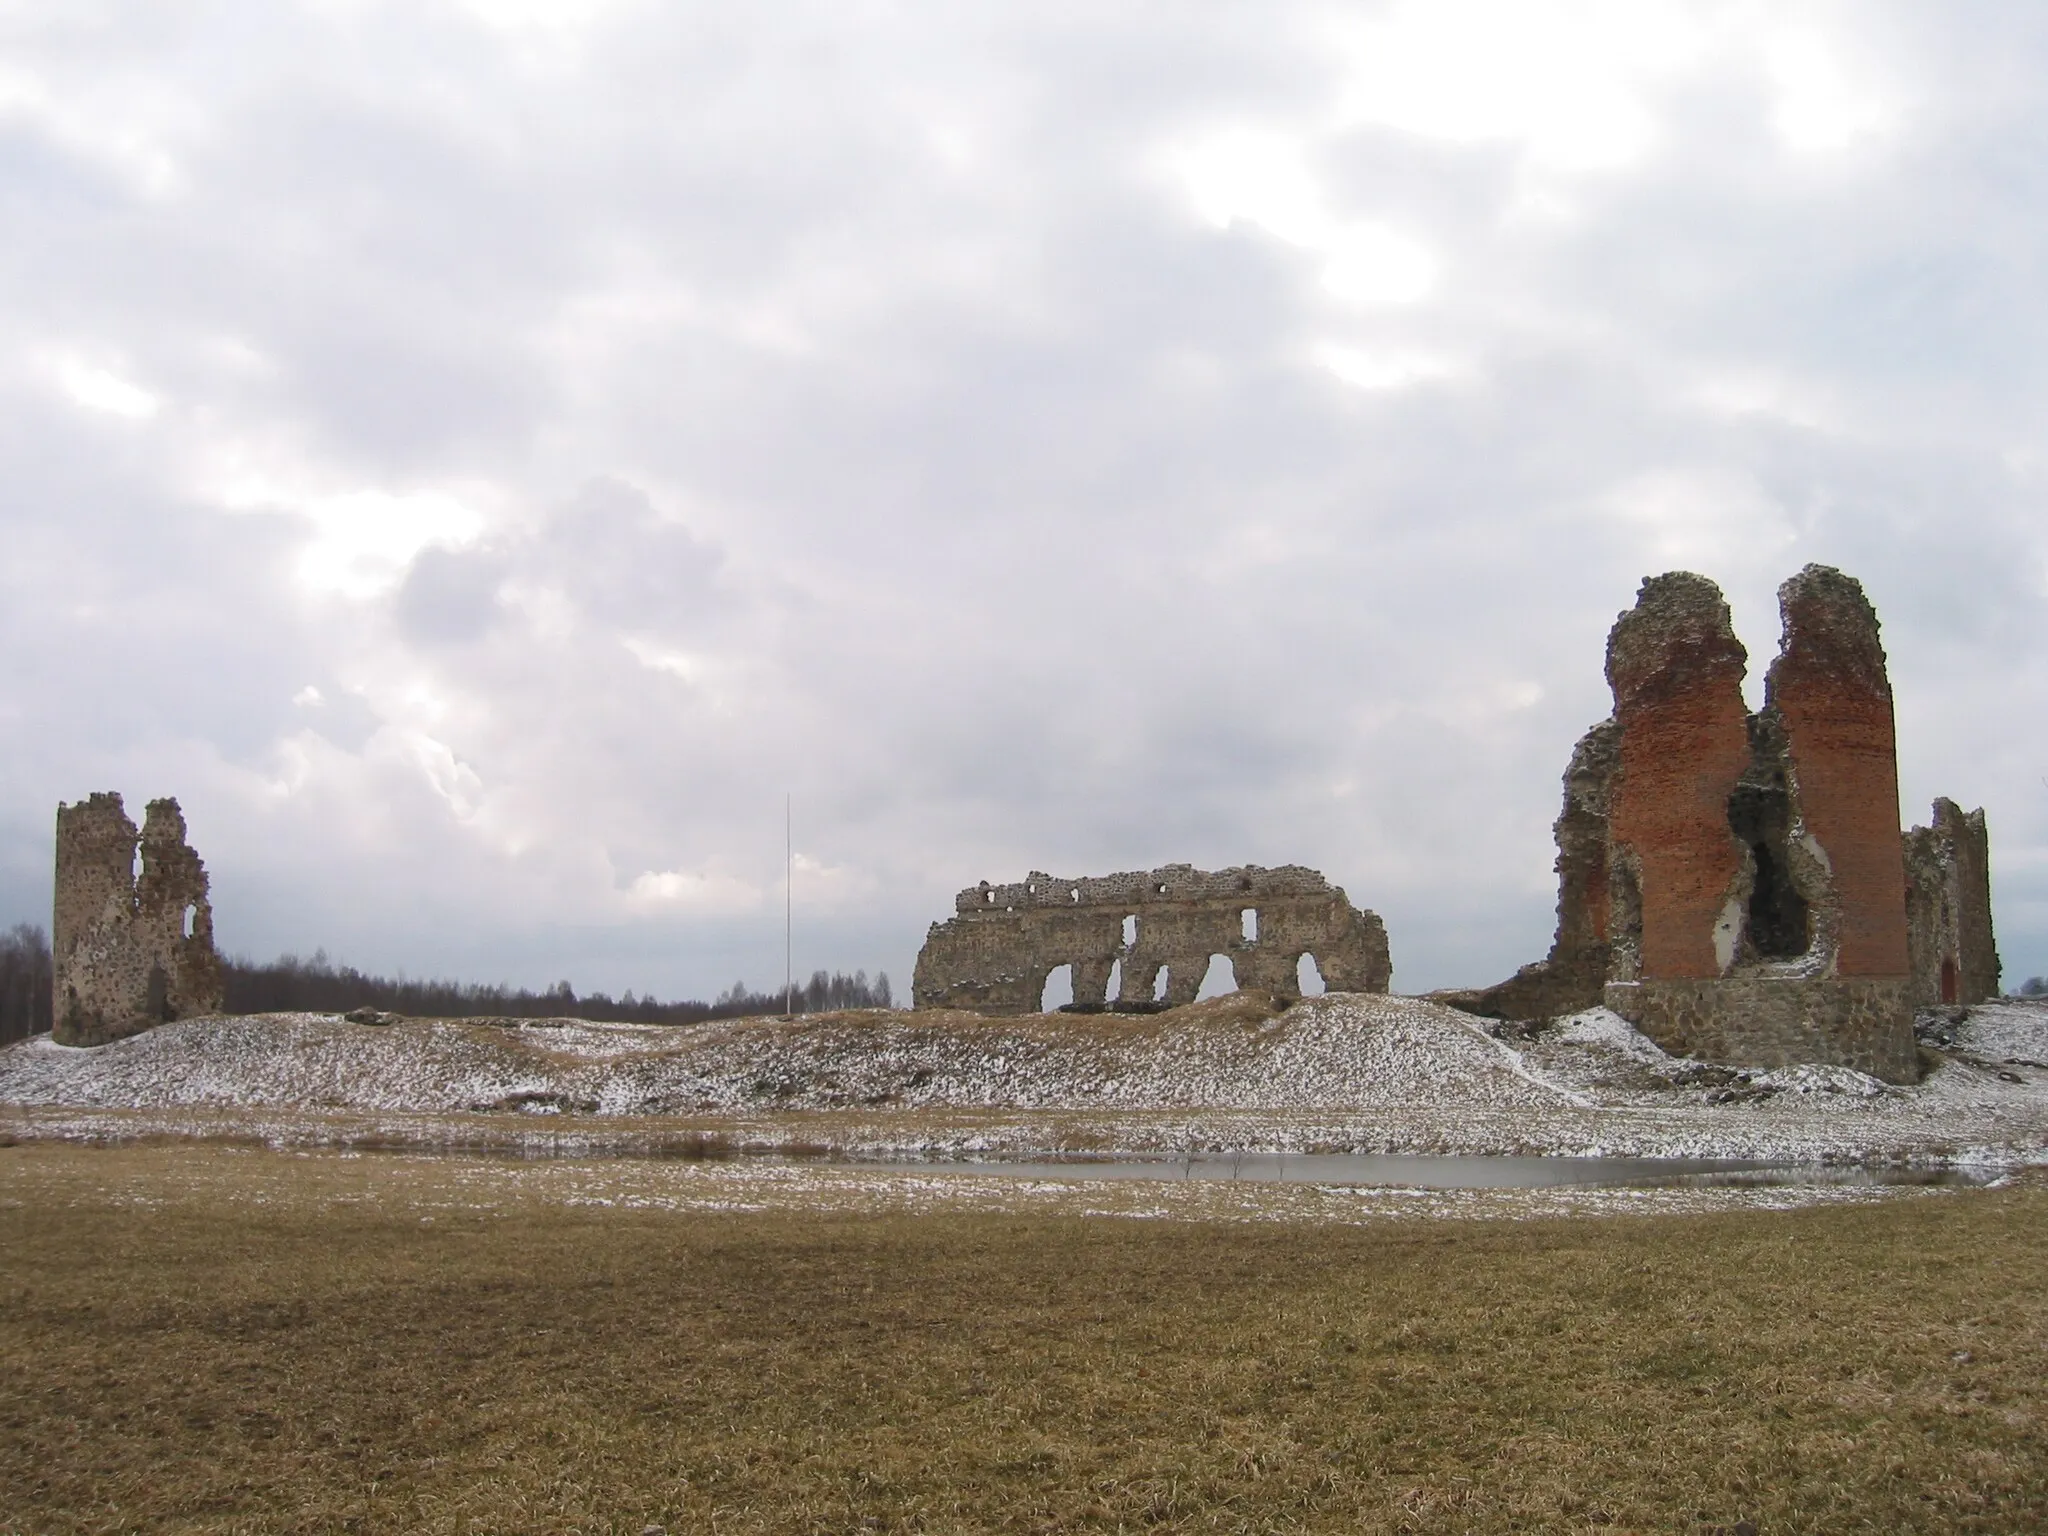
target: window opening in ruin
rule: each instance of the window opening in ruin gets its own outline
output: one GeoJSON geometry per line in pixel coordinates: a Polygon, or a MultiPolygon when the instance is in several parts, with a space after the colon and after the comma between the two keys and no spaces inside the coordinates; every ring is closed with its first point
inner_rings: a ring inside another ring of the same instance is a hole
{"type": "Polygon", "coordinates": [[[1042,987],[1039,1008],[1040,1012],[1050,1013],[1075,1000],[1073,993],[1073,970],[1071,964],[1064,964],[1052,969],[1042,987]]]}
{"type": "Polygon", "coordinates": [[[1155,884],[1155,892],[1162,895],[1167,893],[1168,887],[1164,882],[1155,884]]]}
{"type": "Polygon", "coordinates": [[[196,929],[196,921],[197,909],[196,904],[189,904],[184,908],[183,921],[183,936],[188,939],[194,936],[196,929]]]}
{"type": "Polygon", "coordinates": [[[1080,903],[1080,893],[1077,887],[1070,889],[1070,897],[1072,902],[1076,904],[1080,903]]]}
{"type": "Polygon", "coordinates": [[[1211,956],[1197,995],[1197,1001],[1233,993],[1238,989],[1233,963],[1227,955],[1219,953],[1211,956]]]}
{"type": "Polygon", "coordinates": [[[1127,914],[1122,921],[1122,942],[1126,949],[1134,948],[1137,941],[1137,916],[1127,914]]]}
{"type": "Polygon", "coordinates": [[[1325,994],[1326,988],[1313,953],[1304,952],[1297,961],[1297,990],[1301,996],[1318,996],[1325,994]]]}
{"type": "Polygon", "coordinates": [[[1246,908],[1241,911],[1241,938],[1247,942],[1256,942],[1258,938],[1258,913],[1256,908],[1246,908]]]}
{"type": "Polygon", "coordinates": [[[984,899],[987,904],[993,904],[996,899],[995,894],[992,889],[984,892],[984,899]]]}
{"type": "Polygon", "coordinates": [[[1161,1002],[1165,1001],[1167,995],[1169,979],[1169,967],[1160,965],[1155,974],[1152,1001],[1161,1002]]]}
{"type": "Polygon", "coordinates": [[[1102,1000],[1106,1004],[1114,1003],[1119,1000],[1121,993],[1121,959],[1113,961],[1102,1000]]]}
{"type": "Polygon", "coordinates": [[[1959,1001],[1959,975],[1957,963],[1953,958],[1944,956],[1940,965],[1940,999],[1945,1004],[1953,1004],[1959,1001]]]}

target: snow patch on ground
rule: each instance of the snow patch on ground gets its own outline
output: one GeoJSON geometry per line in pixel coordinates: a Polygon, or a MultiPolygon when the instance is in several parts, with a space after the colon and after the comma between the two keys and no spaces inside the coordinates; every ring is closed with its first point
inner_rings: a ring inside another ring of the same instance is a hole
{"type": "Polygon", "coordinates": [[[1464,1014],[1414,999],[1342,994],[1306,1000],[1278,1015],[1215,1007],[1147,1017],[1053,1015],[1003,1020],[886,1011],[676,1027],[541,1021],[494,1023],[420,1020],[365,1027],[328,1015],[289,1014],[185,1020],[86,1052],[33,1041],[0,1053],[0,1102],[121,1108],[221,1105],[379,1110],[574,1109],[617,1115],[729,1110],[767,1105],[793,1110],[861,1106],[1158,1107],[1218,1105],[1259,1108],[1418,1104],[1536,1107],[1572,1098],[1538,1079],[1464,1014]]]}
{"type": "Polygon", "coordinates": [[[1534,1030],[1493,1024],[1422,999],[1335,993],[1274,1012],[1253,998],[1224,998],[1158,1016],[1048,1015],[1011,1018],[881,1011],[661,1027],[562,1020],[409,1020],[366,1026],[331,1015],[289,1014],[188,1020],[91,1050],[56,1046],[44,1036],[0,1050],[0,1133],[31,1137],[252,1136],[280,1145],[482,1145],[558,1156],[637,1151],[669,1156],[693,1137],[753,1148],[812,1145],[859,1153],[1013,1154],[1059,1148],[1402,1152],[1439,1151],[2019,1163],[2048,1161],[2048,1005],[2010,1001],[1928,1019],[1935,1070],[1920,1084],[1895,1087],[1841,1067],[1797,1066],[1767,1071],[1673,1058],[1604,1008],[1534,1030]]]}
{"type": "Polygon", "coordinates": [[[1554,1027],[1557,1038],[1565,1044],[1605,1048],[1650,1064],[1663,1065],[1674,1060],[1654,1042],[1618,1014],[1603,1006],[1560,1019],[1554,1027]]]}
{"type": "Polygon", "coordinates": [[[1850,1068],[1823,1064],[1805,1064],[1756,1074],[1752,1082],[1779,1090],[1807,1094],[1823,1093],[1848,1095],[1860,1099],[1873,1099],[1889,1091],[1889,1085],[1875,1077],[1850,1068]]]}

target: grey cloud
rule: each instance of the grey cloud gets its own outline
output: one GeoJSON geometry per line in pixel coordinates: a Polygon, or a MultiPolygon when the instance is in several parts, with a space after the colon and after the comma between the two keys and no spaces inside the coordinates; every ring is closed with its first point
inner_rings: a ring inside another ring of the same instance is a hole
{"type": "Polygon", "coordinates": [[[430,643],[440,641],[472,641],[486,635],[500,615],[498,590],[505,577],[505,562],[491,551],[471,551],[432,546],[415,555],[394,599],[394,610],[400,629],[409,639],[430,643]]]}
{"type": "Polygon", "coordinates": [[[1859,11],[1856,42],[1906,85],[1891,136],[1803,162],[1776,142],[1759,58],[1729,49],[1651,93],[1662,144],[1639,163],[1554,182],[1511,135],[1461,142],[1334,118],[1341,66],[1310,6],[847,17],[839,7],[634,12],[549,43],[417,6],[153,18],[146,47],[112,19],[25,43],[53,98],[116,102],[178,169],[166,193],[46,116],[0,120],[11,237],[0,259],[11,644],[32,662],[0,690],[0,712],[34,749],[0,777],[0,895],[35,915],[53,801],[105,786],[184,797],[232,948],[327,948],[366,964],[697,992],[777,971],[781,794],[795,794],[801,849],[831,870],[800,891],[801,962],[903,972],[955,886],[1039,867],[1097,870],[1167,859],[1316,863],[1389,920],[1400,987],[1490,979],[1543,950],[1550,918],[1548,825],[1571,740],[1606,709],[1600,643],[1646,571],[1687,564],[1725,583],[1753,653],[1774,643],[1774,583],[1810,558],[1862,575],[1881,608],[1898,684],[1909,814],[1932,792],[1989,804],[1998,846],[2002,936],[2016,974],[2048,970],[2042,601],[2040,265],[2044,34],[2024,8],[1859,11]],[[1237,125],[1295,135],[1334,218],[1390,221],[1438,253],[1439,286],[1418,304],[1344,309],[1319,288],[1320,259],[1255,223],[1205,224],[1166,167],[1193,137],[1237,125]],[[212,482],[242,462],[282,470],[291,495],[439,490],[481,511],[477,536],[416,549],[390,588],[357,599],[306,590],[295,572],[307,521],[223,512],[212,482]],[[150,421],[104,421],[60,398],[43,359],[72,348],[164,397],[150,421]],[[1321,346],[1449,360],[1441,378],[1361,391],[1316,365],[1321,346]],[[758,897],[693,908],[632,898],[636,878],[682,871],[758,897]],[[327,714],[289,701],[315,681],[327,714]]]}

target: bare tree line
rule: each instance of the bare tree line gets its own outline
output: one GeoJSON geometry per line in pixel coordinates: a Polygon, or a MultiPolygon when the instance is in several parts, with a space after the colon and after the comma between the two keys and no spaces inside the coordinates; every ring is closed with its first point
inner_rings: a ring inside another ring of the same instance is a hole
{"type": "MultiPolygon", "coordinates": [[[[350,966],[333,964],[322,949],[306,960],[292,954],[264,964],[233,956],[224,960],[225,1011],[232,1014],[276,1012],[340,1012],[362,1006],[415,1017],[507,1016],[512,1017],[570,1016],[598,1021],[672,1024],[783,1013],[786,999],[782,989],[754,992],[738,981],[712,1001],[665,1001],[628,992],[616,999],[601,991],[579,995],[567,980],[541,991],[497,985],[370,975],[350,966]]],[[[49,939],[42,928],[22,923],[0,935],[0,1045],[51,1029],[53,972],[49,939]]],[[[863,969],[849,975],[818,970],[791,990],[789,1010],[801,1014],[894,1006],[891,984],[885,971],[870,979],[863,969]]]]}
{"type": "Polygon", "coordinates": [[[27,924],[18,924],[0,936],[0,1045],[46,1031],[51,1027],[53,974],[49,939],[42,928],[27,924]]]}
{"type": "MultiPolygon", "coordinates": [[[[232,957],[224,961],[225,1011],[236,1014],[291,1011],[338,1012],[363,1006],[415,1017],[507,1016],[512,1017],[574,1017],[599,1021],[674,1024],[784,1012],[784,992],[752,992],[740,981],[710,1002],[690,1000],[664,1001],[628,992],[616,999],[601,990],[579,995],[566,979],[542,991],[487,984],[381,977],[329,962],[323,949],[307,960],[290,954],[263,965],[232,957]]],[[[796,1014],[892,1006],[891,984],[885,972],[870,981],[864,969],[849,975],[819,971],[793,989],[790,1007],[796,1014]]]]}

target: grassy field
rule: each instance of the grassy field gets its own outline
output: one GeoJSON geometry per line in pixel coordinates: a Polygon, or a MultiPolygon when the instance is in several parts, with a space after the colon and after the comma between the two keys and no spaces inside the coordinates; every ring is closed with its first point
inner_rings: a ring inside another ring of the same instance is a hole
{"type": "Polygon", "coordinates": [[[1802,1211],[1540,1222],[1413,1222],[1360,1227],[991,1216],[680,1215],[517,1201],[479,1206],[440,1199],[437,1166],[210,1149],[0,1146],[0,1531],[727,1532],[804,1531],[1707,1531],[2012,1531],[2048,1529],[2048,1189],[2034,1185],[1802,1211]]]}

